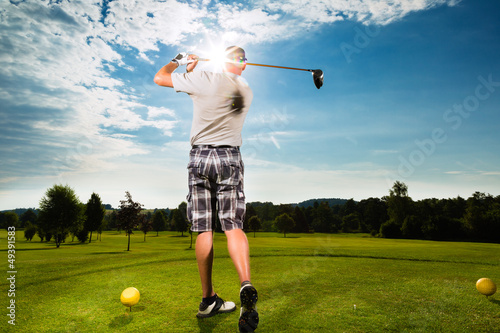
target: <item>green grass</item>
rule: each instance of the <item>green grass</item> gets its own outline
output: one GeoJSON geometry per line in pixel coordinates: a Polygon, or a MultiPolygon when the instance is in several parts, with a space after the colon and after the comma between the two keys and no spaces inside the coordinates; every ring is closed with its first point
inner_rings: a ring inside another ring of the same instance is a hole
{"type": "MultiPolygon", "coordinates": [[[[252,233],[247,235],[250,243],[253,281],[259,292],[260,332],[498,332],[500,328],[500,302],[497,294],[487,299],[476,291],[475,282],[482,277],[488,277],[500,284],[500,245],[494,244],[379,239],[361,235],[290,234],[287,238],[275,233],[252,233]]],[[[70,239],[57,250],[54,243],[26,242],[18,231],[16,245],[16,330],[21,332],[236,332],[239,309],[235,312],[201,320],[195,317],[201,294],[194,250],[188,249],[190,240],[175,233],[151,233],[144,243],[142,233],[133,234],[130,253],[126,251],[127,239],[124,234],[109,232],[103,234],[102,240],[86,244],[72,243],[70,239]],[[120,303],[120,292],[131,285],[141,291],[141,299],[131,312],[120,303]]],[[[215,240],[214,284],[219,295],[238,304],[239,281],[226,249],[225,236],[217,233],[215,240]]],[[[0,332],[13,328],[7,323],[8,284],[4,278],[1,282],[3,311],[0,332]]],[[[0,230],[0,248],[7,276],[7,232],[0,230]]]]}

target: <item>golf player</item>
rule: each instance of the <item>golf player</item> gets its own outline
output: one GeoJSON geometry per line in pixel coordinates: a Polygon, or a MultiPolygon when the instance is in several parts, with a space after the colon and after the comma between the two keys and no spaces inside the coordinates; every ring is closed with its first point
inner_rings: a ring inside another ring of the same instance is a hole
{"type": "Polygon", "coordinates": [[[205,71],[193,71],[198,63],[198,56],[180,53],[168,64],[161,68],[155,76],[154,82],[161,86],[174,88],[176,92],[188,93],[193,102],[193,118],[190,139],[191,147],[188,168],[189,193],[187,197],[187,216],[192,225],[191,230],[198,233],[196,241],[196,256],[202,288],[202,298],[197,315],[200,319],[220,313],[235,311],[235,302],[224,301],[215,292],[212,284],[213,246],[213,229],[217,216],[226,235],[229,253],[237,271],[241,285],[240,294],[241,307],[239,322],[240,332],[253,332],[258,324],[259,318],[256,310],[257,292],[250,280],[249,246],[247,238],[242,229],[246,209],[243,185],[244,166],[239,149],[242,143],[241,132],[245,118],[253,98],[253,94],[247,82],[240,76],[247,66],[244,49],[234,46],[226,49],[226,58],[222,74],[205,71]],[[177,68],[186,64],[186,73],[173,73],[177,68]]]}

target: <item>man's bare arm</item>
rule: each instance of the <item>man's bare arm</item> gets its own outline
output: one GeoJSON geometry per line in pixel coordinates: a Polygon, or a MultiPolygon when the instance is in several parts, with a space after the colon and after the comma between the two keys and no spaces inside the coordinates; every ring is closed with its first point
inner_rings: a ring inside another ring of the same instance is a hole
{"type": "MultiPolygon", "coordinates": [[[[178,64],[172,60],[170,63],[162,67],[157,73],[154,78],[154,82],[160,86],[169,87],[173,88],[173,82],[172,84],[171,74],[178,68],[178,64]]],[[[188,59],[193,61],[187,64],[187,72],[193,71],[196,66],[198,62],[198,56],[194,55],[188,55],[188,59]]]]}
{"type": "Polygon", "coordinates": [[[154,81],[157,85],[167,87],[173,88],[172,80],[171,78],[171,74],[176,70],[178,66],[176,62],[171,62],[161,68],[156,74],[154,78],[154,81]]]}

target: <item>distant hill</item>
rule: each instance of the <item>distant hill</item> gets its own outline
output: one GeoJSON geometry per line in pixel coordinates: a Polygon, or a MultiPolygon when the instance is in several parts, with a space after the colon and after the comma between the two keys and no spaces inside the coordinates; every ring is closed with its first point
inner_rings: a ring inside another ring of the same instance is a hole
{"type": "MultiPolygon", "coordinates": [[[[20,216],[24,213],[30,209],[38,215],[39,211],[35,208],[15,208],[17,209],[12,209],[0,211],[0,213],[9,212],[13,212],[20,216]]],[[[104,208],[108,210],[114,210],[114,208],[110,205],[112,204],[103,204],[104,208]]]]}
{"type": "MultiPolygon", "coordinates": [[[[317,199],[311,199],[298,203],[291,203],[290,205],[295,206],[293,207],[297,206],[306,208],[314,205],[315,202],[321,203],[322,202],[326,202],[330,205],[328,206],[340,205],[344,205],[348,200],[349,199],[331,198],[321,198],[317,199]]],[[[270,204],[275,205],[271,202],[251,202],[248,204],[250,204],[254,207],[259,207],[263,206],[267,204],[270,204]]]]}
{"type": "MultiPolygon", "coordinates": [[[[314,205],[315,202],[321,203],[322,202],[327,202],[331,206],[340,205],[344,205],[349,199],[331,198],[320,198],[318,199],[311,199],[298,203],[293,203],[289,205],[302,207],[306,208],[314,205]]],[[[13,212],[20,216],[25,212],[30,209],[34,211],[38,216],[38,210],[34,208],[15,208],[17,209],[6,210],[0,211],[0,213],[13,211],[13,212]]],[[[274,204],[271,202],[251,202],[249,203],[255,207],[262,206],[266,204],[274,204]]],[[[114,208],[109,204],[103,204],[106,210],[117,210],[114,208]]],[[[170,211],[168,208],[165,210],[170,211]]]]}
{"type": "Polygon", "coordinates": [[[326,202],[330,205],[328,206],[340,205],[344,205],[348,200],[349,199],[331,198],[322,198],[318,199],[310,199],[293,205],[306,208],[314,205],[315,202],[321,203],[322,202],[326,202]]]}
{"type": "Polygon", "coordinates": [[[24,213],[30,209],[36,214],[38,215],[38,210],[34,208],[15,208],[17,209],[13,209],[0,211],[1,213],[8,212],[13,212],[20,216],[24,213]]]}

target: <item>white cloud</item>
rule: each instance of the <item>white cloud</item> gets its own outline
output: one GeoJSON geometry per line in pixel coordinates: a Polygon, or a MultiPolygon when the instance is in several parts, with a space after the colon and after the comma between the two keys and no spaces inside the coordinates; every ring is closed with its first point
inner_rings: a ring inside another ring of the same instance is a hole
{"type": "Polygon", "coordinates": [[[402,18],[412,12],[416,11],[425,10],[442,5],[454,6],[460,2],[459,0],[395,0],[391,1],[371,0],[293,0],[284,2],[276,0],[263,0],[258,2],[262,7],[272,12],[281,12],[302,19],[303,24],[307,23],[313,25],[320,23],[331,23],[343,20],[354,20],[366,24],[374,24],[385,25],[402,18]]]}
{"type": "Polygon", "coordinates": [[[164,107],[158,107],[148,106],[148,119],[152,119],[162,117],[160,116],[164,116],[175,117],[175,111],[164,107]]]}
{"type": "Polygon", "coordinates": [[[223,31],[224,39],[238,41],[239,44],[256,43],[263,41],[271,41],[290,38],[295,29],[290,29],[291,25],[283,24],[280,19],[281,15],[268,13],[259,8],[247,9],[242,9],[235,5],[219,4],[217,8],[217,17],[219,24],[223,31]]]}
{"type": "Polygon", "coordinates": [[[105,37],[108,41],[117,43],[121,45],[133,47],[141,52],[154,51],[158,51],[158,43],[162,43],[168,45],[177,45],[189,35],[199,33],[205,28],[202,21],[208,14],[205,6],[199,7],[186,3],[173,0],[168,0],[164,2],[150,1],[115,1],[109,3],[109,9],[104,24],[105,37]]]}

